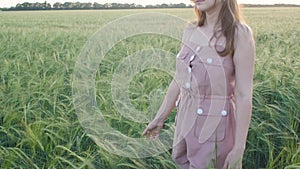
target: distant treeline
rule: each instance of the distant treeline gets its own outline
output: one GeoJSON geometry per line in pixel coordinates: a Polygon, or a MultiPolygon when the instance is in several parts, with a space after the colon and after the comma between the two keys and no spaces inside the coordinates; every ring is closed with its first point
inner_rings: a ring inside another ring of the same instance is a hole
{"type": "Polygon", "coordinates": [[[242,6],[247,7],[300,7],[300,5],[292,4],[280,4],[268,5],[254,4],[242,4],[242,6]]]}
{"type": "MultiPolygon", "coordinates": [[[[130,3],[132,4],[124,3],[125,4],[117,3],[110,3],[100,4],[96,2],[92,3],[69,2],[65,2],[63,3],[57,2],[52,5],[46,1],[43,3],[38,3],[40,2],[32,3],[26,2],[22,3],[18,3],[15,7],[5,8],[0,8],[0,10],[6,11],[17,10],[84,10],[97,9],[95,10],[102,9],[133,9],[154,8],[191,8],[194,6],[190,5],[187,5],[183,3],[175,4],[165,4],[149,5],[143,6],[138,4],[130,3]]],[[[273,6],[271,7],[278,6],[283,7],[300,6],[298,5],[288,5],[284,4],[266,5],[255,5],[245,4],[242,6],[247,7],[266,7],[273,6]]]]}
{"type": "Polygon", "coordinates": [[[125,4],[117,3],[110,3],[100,4],[96,2],[92,3],[69,2],[62,3],[58,2],[57,2],[52,5],[48,3],[45,1],[44,3],[40,3],[38,2],[34,3],[30,3],[26,2],[17,4],[15,7],[7,8],[2,8],[2,10],[80,10],[80,9],[84,10],[93,9],[132,9],[153,8],[190,8],[193,6],[191,5],[187,5],[183,3],[177,4],[167,4],[149,5],[143,6],[138,4],[130,3],[132,4],[124,3],[125,4]]]}

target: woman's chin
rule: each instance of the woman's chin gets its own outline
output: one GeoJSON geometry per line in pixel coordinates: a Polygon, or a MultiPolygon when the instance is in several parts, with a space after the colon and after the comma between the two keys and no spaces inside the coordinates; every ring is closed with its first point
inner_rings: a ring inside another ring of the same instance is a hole
{"type": "Polygon", "coordinates": [[[203,5],[196,5],[197,9],[200,11],[206,11],[207,8],[203,5]]]}

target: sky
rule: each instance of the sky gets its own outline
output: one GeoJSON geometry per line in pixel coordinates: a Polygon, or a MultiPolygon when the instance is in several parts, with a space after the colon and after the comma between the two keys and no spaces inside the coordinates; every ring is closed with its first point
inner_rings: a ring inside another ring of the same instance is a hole
{"type": "MultiPolygon", "coordinates": [[[[167,3],[165,4],[176,3],[184,3],[189,4],[190,2],[190,0],[0,0],[0,7],[7,7],[16,6],[16,4],[26,2],[34,3],[35,2],[43,2],[47,1],[49,3],[53,5],[56,2],[82,2],[96,2],[101,4],[108,3],[114,3],[112,2],[119,3],[132,3],[144,5],[153,4],[153,5],[158,4],[167,3]]],[[[238,3],[249,4],[296,4],[300,5],[300,0],[238,0],[238,3]]]]}

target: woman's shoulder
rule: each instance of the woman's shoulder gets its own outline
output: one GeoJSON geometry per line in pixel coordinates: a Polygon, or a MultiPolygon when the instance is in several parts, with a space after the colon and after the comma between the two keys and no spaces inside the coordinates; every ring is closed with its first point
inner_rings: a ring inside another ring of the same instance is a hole
{"type": "Polygon", "coordinates": [[[196,22],[187,22],[184,27],[184,33],[188,33],[192,32],[196,29],[197,29],[198,26],[196,22]]]}
{"type": "Polygon", "coordinates": [[[255,51],[255,44],[254,39],[251,28],[247,24],[243,23],[238,23],[236,27],[235,33],[234,44],[235,54],[234,59],[236,62],[237,58],[242,58],[240,59],[245,60],[245,57],[247,57],[252,53],[254,57],[255,54],[253,54],[255,51]],[[237,50],[238,49],[240,50],[237,50]],[[238,51],[240,52],[237,52],[238,51]]]}
{"type": "Polygon", "coordinates": [[[235,29],[236,35],[237,36],[239,37],[244,36],[252,36],[252,30],[250,26],[245,23],[239,22],[236,24],[236,31],[235,29]]]}
{"type": "Polygon", "coordinates": [[[243,23],[238,23],[236,24],[235,37],[235,41],[234,39],[235,43],[235,48],[236,48],[238,43],[242,43],[246,44],[244,43],[251,41],[255,41],[253,40],[253,36],[252,29],[247,24],[243,23]]]}
{"type": "Polygon", "coordinates": [[[187,22],[185,26],[185,29],[188,30],[192,30],[197,28],[198,27],[197,22],[193,21],[189,21],[191,22],[187,22]]]}
{"type": "Polygon", "coordinates": [[[197,27],[196,23],[191,22],[187,22],[185,26],[184,24],[183,36],[182,38],[185,43],[190,37],[193,33],[193,32],[197,27]]]}

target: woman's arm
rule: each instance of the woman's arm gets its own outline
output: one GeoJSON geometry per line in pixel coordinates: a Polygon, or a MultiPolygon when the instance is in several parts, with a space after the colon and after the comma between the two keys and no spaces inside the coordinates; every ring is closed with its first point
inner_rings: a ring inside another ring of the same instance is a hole
{"type": "Polygon", "coordinates": [[[252,110],[252,98],[253,82],[254,70],[255,50],[255,46],[251,30],[248,26],[241,26],[238,30],[236,48],[235,53],[233,58],[235,67],[235,89],[234,91],[236,107],[236,127],[234,147],[240,149],[245,149],[247,135],[251,118],[252,110]]]}
{"type": "Polygon", "coordinates": [[[148,135],[155,138],[158,137],[159,134],[161,129],[162,129],[164,122],[172,111],[175,106],[175,104],[180,92],[178,85],[174,79],[173,79],[169,86],[166,94],[162,104],[159,109],[154,119],[147,127],[143,132],[142,135],[148,135]]]}
{"type": "Polygon", "coordinates": [[[232,167],[236,169],[242,169],[242,161],[243,155],[245,148],[247,137],[249,127],[252,113],[252,98],[253,82],[254,70],[255,50],[255,46],[252,33],[250,28],[245,25],[241,25],[237,30],[236,36],[235,51],[233,58],[234,63],[235,67],[235,88],[234,90],[236,110],[235,114],[236,116],[236,128],[235,135],[234,146],[232,150],[228,155],[225,161],[224,168],[228,168],[232,167]]]}
{"type": "Polygon", "coordinates": [[[159,109],[154,119],[156,119],[160,121],[165,121],[168,117],[169,115],[172,111],[175,106],[175,104],[180,92],[178,85],[174,79],[173,79],[169,86],[166,94],[162,104],[159,109]]]}

